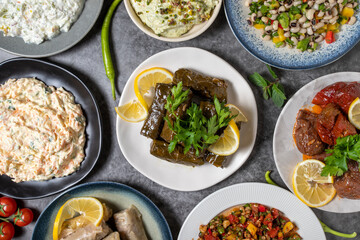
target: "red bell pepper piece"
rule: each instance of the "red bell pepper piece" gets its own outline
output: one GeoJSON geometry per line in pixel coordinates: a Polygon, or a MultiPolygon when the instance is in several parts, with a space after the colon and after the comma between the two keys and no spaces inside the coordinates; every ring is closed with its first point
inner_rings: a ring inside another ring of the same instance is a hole
{"type": "Polygon", "coordinates": [[[272,228],[271,231],[270,229],[268,233],[271,238],[275,238],[276,237],[279,230],[279,227],[275,227],[277,228],[272,228]]]}
{"type": "Polygon", "coordinates": [[[334,42],[335,40],[334,32],[332,31],[327,31],[325,39],[326,43],[330,44],[334,42]]]}

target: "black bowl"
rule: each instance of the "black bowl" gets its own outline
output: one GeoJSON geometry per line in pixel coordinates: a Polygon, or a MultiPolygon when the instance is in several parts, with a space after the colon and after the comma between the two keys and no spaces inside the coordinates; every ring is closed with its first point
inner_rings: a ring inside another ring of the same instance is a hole
{"type": "Polygon", "coordinates": [[[4,84],[9,78],[17,78],[34,77],[50,86],[61,87],[70,92],[75,96],[75,102],[80,104],[87,120],[85,132],[86,136],[85,153],[85,158],[81,164],[79,170],[68,176],[44,181],[30,181],[18,183],[13,182],[10,177],[4,175],[0,175],[0,193],[16,198],[23,199],[31,199],[45,197],[59,192],[75,184],[84,178],[93,168],[100,154],[102,142],[102,126],[100,112],[93,96],[90,91],[80,79],[70,72],[65,69],[50,63],[41,60],[22,58],[15,58],[0,63],[0,84],[4,84]]]}

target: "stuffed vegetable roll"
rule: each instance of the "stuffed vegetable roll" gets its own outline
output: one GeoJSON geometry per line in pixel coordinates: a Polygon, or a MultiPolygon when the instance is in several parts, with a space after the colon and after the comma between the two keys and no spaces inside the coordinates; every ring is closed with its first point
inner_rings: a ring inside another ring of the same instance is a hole
{"type": "Polygon", "coordinates": [[[148,116],[144,123],[140,133],[144,136],[153,139],[157,139],[159,136],[163,126],[164,121],[163,119],[166,113],[165,105],[167,101],[167,96],[171,95],[171,91],[172,85],[168,84],[160,83],[158,83],[155,88],[155,95],[151,106],[149,110],[148,116]]]}
{"type": "Polygon", "coordinates": [[[227,102],[227,84],[224,80],[207,76],[200,74],[188,69],[180,69],[175,72],[173,80],[175,84],[182,82],[184,87],[189,87],[196,91],[201,95],[207,98],[214,99],[215,94],[220,102],[227,102]]]}
{"type": "Polygon", "coordinates": [[[146,240],[148,239],[146,235],[141,216],[141,214],[137,208],[133,205],[130,208],[126,209],[115,214],[114,213],[115,224],[116,228],[120,234],[120,236],[121,240],[146,240]]]}
{"type": "Polygon", "coordinates": [[[153,140],[152,145],[151,143],[150,153],[154,156],[159,158],[173,163],[177,163],[181,164],[194,166],[195,165],[202,165],[204,164],[203,155],[197,156],[196,155],[194,150],[192,149],[185,154],[184,155],[184,150],[182,146],[178,145],[176,146],[174,151],[170,153],[169,154],[168,148],[169,144],[163,141],[157,140],[153,140]]]}
{"type": "Polygon", "coordinates": [[[202,110],[202,114],[208,119],[209,119],[217,114],[216,112],[215,105],[212,103],[208,101],[201,101],[200,104],[200,109],[202,110]]]}
{"type": "Polygon", "coordinates": [[[211,164],[217,167],[223,167],[226,161],[226,156],[220,156],[210,152],[207,152],[205,160],[211,164]]]}
{"type": "MultiPolygon", "coordinates": [[[[191,90],[190,90],[188,94],[188,96],[186,100],[182,103],[179,106],[174,112],[174,114],[177,116],[172,116],[168,110],[166,114],[166,115],[170,121],[171,125],[176,119],[176,117],[178,117],[181,119],[183,119],[186,115],[186,111],[190,105],[192,100],[193,94],[191,90]]],[[[173,138],[175,134],[170,128],[167,122],[165,120],[163,128],[161,132],[160,137],[166,141],[166,142],[170,143],[170,142],[173,138]]],[[[188,89],[184,89],[182,90],[186,90],[188,89]]]]}

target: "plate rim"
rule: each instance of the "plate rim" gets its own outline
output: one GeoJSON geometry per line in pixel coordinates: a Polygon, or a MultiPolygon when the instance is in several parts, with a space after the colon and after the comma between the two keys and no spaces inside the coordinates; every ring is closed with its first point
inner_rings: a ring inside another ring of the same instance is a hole
{"type": "MultiPolygon", "coordinates": [[[[38,199],[50,196],[59,193],[68,189],[78,183],[82,180],[92,171],[98,160],[100,156],[102,149],[103,141],[102,136],[103,138],[103,125],[101,113],[98,105],[91,91],[81,79],[71,72],[63,67],[50,62],[45,61],[40,59],[36,59],[21,57],[17,57],[15,58],[11,58],[4,61],[0,63],[0,69],[5,64],[13,62],[19,62],[26,61],[35,62],[46,65],[54,67],[60,70],[65,72],[73,77],[78,80],[79,83],[85,88],[89,95],[95,107],[98,119],[99,135],[99,149],[95,158],[95,160],[92,164],[88,172],[86,173],[78,179],[67,186],[56,191],[54,191],[44,194],[37,196],[26,197],[16,196],[12,194],[4,193],[0,188],[0,193],[9,196],[13,198],[25,200],[38,199]]],[[[50,181],[55,178],[53,178],[45,181],[50,181]]],[[[76,174],[77,172],[72,173],[76,174]]],[[[86,155],[84,159],[86,159],[86,155]]]]}
{"type": "MultiPolygon", "coordinates": [[[[338,75],[340,76],[346,74],[357,74],[360,78],[360,72],[345,71],[343,72],[337,72],[324,75],[312,80],[303,86],[295,92],[293,96],[289,99],[279,115],[274,130],[272,147],[274,160],[277,170],[282,180],[290,191],[294,194],[293,186],[292,188],[292,183],[288,183],[282,171],[278,170],[280,169],[279,164],[277,160],[277,154],[275,150],[276,144],[275,137],[276,139],[277,134],[280,130],[279,123],[280,125],[280,119],[284,117],[286,112],[287,108],[291,107],[290,105],[294,100],[294,95],[298,96],[300,91],[304,91],[304,89],[305,89],[332,76],[336,76],[338,75]]],[[[324,209],[327,205],[324,206],[315,208],[313,209],[318,209],[326,212],[339,213],[351,213],[360,212],[360,209],[356,211],[340,211],[324,209]]],[[[336,82],[342,82],[341,78],[338,78],[341,80],[331,81],[331,82],[324,85],[321,87],[323,88],[332,84],[336,82]]],[[[338,197],[336,194],[335,198],[338,197]]],[[[310,103],[307,104],[311,104],[311,101],[310,103]]]]}
{"type": "MultiPolygon", "coordinates": [[[[99,4],[98,10],[95,15],[95,17],[92,23],[88,25],[88,27],[85,31],[84,35],[76,39],[75,41],[64,48],[56,51],[52,51],[47,53],[41,54],[20,54],[22,53],[12,51],[0,46],[0,49],[4,51],[5,52],[15,55],[19,57],[36,58],[41,58],[46,57],[53,56],[66,51],[73,47],[86,37],[91,30],[93,28],[99,17],[104,4],[104,0],[99,0],[100,2],[100,6],[99,4]]],[[[69,33],[69,32],[62,32],[58,35],[54,37],[58,37],[60,34],[64,34],[69,33]]],[[[71,30],[71,28],[75,23],[78,19],[71,25],[71,26],[69,31],[71,30]]],[[[79,16],[80,17],[83,12],[84,8],[79,16]]],[[[47,41],[51,41],[51,39],[49,40],[44,40],[47,41]]],[[[2,35],[2,37],[6,37],[4,36],[2,35]]],[[[19,38],[21,37],[17,37],[15,38],[19,38]]],[[[24,42],[24,44],[28,44],[26,43],[24,42]]]]}
{"type": "MultiPolygon", "coordinates": [[[[181,235],[185,230],[185,225],[196,211],[205,203],[208,202],[213,201],[213,198],[221,194],[226,191],[239,191],[238,187],[239,188],[252,185],[255,188],[263,188],[261,187],[276,189],[276,191],[284,192],[284,194],[288,194],[290,196],[301,205],[309,210],[310,215],[316,219],[317,219],[316,215],[315,214],[312,210],[312,209],[308,207],[299,200],[296,196],[292,194],[292,192],[286,190],[286,189],[266,183],[254,182],[242,182],[244,183],[239,183],[228,186],[220,189],[212,193],[200,201],[191,211],[187,216],[183,223],[179,232],[178,239],[176,240],[182,240],[184,239],[180,239],[181,235]]],[[[322,228],[319,220],[315,224],[319,226],[317,227],[322,230],[322,228]]],[[[225,209],[220,210],[215,214],[218,214],[227,209],[226,207],[225,209]]],[[[324,238],[324,240],[326,240],[325,232],[321,231],[324,238]]],[[[278,210],[282,211],[281,209],[278,210]]],[[[241,204],[243,203],[238,203],[241,204]]]]}
{"type": "Polygon", "coordinates": [[[277,68],[285,70],[301,71],[302,70],[309,70],[318,68],[323,67],[335,62],[341,58],[353,49],[360,41],[360,36],[357,40],[352,46],[342,53],[333,58],[329,59],[328,59],[322,63],[319,63],[311,66],[305,67],[289,67],[273,63],[272,61],[268,61],[259,55],[252,49],[247,48],[239,36],[241,34],[236,32],[233,26],[234,24],[234,20],[229,17],[229,7],[227,1],[230,1],[228,0],[224,0],[224,10],[227,21],[228,24],[233,34],[242,47],[254,57],[264,63],[277,68]]]}
{"type": "MultiPolygon", "coordinates": [[[[141,69],[141,65],[142,65],[158,55],[167,54],[168,52],[177,51],[183,49],[187,49],[193,51],[200,51],[206,54],[209,54],[214,57],[221,61],[227,65],[238,74],[239,74],[250,89],[250,93],[254,101],[254,107],[253,105],[255,115],[255,119],[253,120],[254,124],[254,138],[252,143],[246,156],[244,161],[238,168],[234,168],[228,175],[220,180],[209,185],[204,186],[196,188],[189,189],[185,189],[177,187],[175,187],[157,180],[155,180],[142,170],[134,166],[132,162],[128,160],[128,155],[123,151],[123,147],[120,141],[119,130],[120,122],[121,120],[119,116],[116,117],[116,131],[118,143],[122,153],[129,164],[135,169],[143,175],[152,181],[160,185],[173,190],[187,192],[192,192],[202,190],[208,188],[217,184],[223,181],[232,175],[243,166],[253,152],[257,137],[258,119],[258,112],[256,100],[254,93],[251,88],[249,84],[243,76],[230,64],[220,57],[206,50],[200,48],[194,47],[178,47],[176,48],[172,48],[165,50],[159,52],[149,57],[139,64],[133,71],[129,77],[126,83],[127,84],[133,74],[141,69]]],[[[120,98],[118,105],[120,104],[122,98],[120,98]]]]}
{"type": "Polygon", "coordinates": [[[77,189],[94,185],[111,185],[116,187],[114,188],[121,188],[133,193],[138,196],[145,202],[147,206],[149,206],[157,212],[162,219],[165,227],[167,231],[166,235],[171,236],[169,240],[173,239],[171,230],[169,225],[165,217],[161,211],[150,198],[138,190],[132,187],[125,184],[116,182],[108,181],[97,181],[93,182],[88,182],[73,186],[63,192],[47,204],[46,206],[39,216],[37,220],[33,229],[32,238],[30,239],[34,239],[35,230],[40,222],[40,220],[51,205],[55,204],[57,200],[58,200],[62,197],[67,194],[71,191],[77,190],[77,189]]]}

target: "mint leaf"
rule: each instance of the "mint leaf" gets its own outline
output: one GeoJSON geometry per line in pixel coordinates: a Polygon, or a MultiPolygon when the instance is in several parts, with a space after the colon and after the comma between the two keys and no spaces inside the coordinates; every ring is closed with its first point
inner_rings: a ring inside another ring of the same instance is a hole
{"type": "Polygon", "coordinates": [[[249,76],[249,80],[255,84],[256,86],[263,87],[263,88],[267,86],[268,86],[268,84],[267,80],[264,79],[259,73],[255,72],[255,73],[249,76]]]}
{"type": "Polygon", "coordinates": [[[268,69],[268,70],[272,76],[275,80],[279,78],[278,77],[276,74],[268,64],[266,64],[266,65],[268,69]]]}
{"type": "Polygon", "coordinates": [[[279,107],[282,107],[286,98],[285,94],[279,89],[278,84],[274,84],[272,87],[272,99],[275,105],[279,107]]]}

